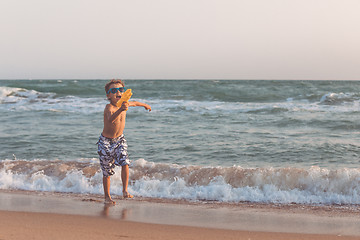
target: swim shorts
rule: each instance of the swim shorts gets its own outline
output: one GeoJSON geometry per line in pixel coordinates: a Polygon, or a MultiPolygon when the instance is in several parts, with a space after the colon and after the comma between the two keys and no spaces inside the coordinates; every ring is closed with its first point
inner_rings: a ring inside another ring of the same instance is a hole
{"type": "Polygon", "coordinates": [[[129,165],[130,161],[128,155],[127,148],[128,146],[126,141],[124,135],[122,135],[116,138],[109,138],[105,137],[101,134],[99,138],[98,145],[98,151],[101,168],[103,172],[103,176],[110,176],[114,175],[115,171],[114,170],[115,166],[122,166],[129,165]]]}

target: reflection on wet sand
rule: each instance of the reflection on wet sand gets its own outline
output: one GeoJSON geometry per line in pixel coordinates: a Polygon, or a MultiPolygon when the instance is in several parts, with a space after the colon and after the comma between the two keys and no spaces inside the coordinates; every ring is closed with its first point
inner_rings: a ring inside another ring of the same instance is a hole
{"type": "MultiPolygon", "coordinates": [[[[118,209],[115,209],[115,207],[116,205],[109,203],[104,203],[103,212],[102,210],[101,216],[105,217],[109,217],[110,215],[110,210],[113,209],[114,209],[115,214],[111,214],[112,218],[116,217],[116,212],[118,212],[118,209]]],[[[131,214],[131,209],[127,209],[125,206],[120,212],[118,215],[120,220],[127,220],[129,218],[129,214],[131,214]]]]}

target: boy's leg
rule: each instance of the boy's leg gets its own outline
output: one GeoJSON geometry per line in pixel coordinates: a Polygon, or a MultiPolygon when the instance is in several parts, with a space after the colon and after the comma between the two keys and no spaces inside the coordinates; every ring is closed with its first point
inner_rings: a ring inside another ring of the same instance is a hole
{"type": "Polygon", "coordinates": [[[103,176],[103,183],[104,191],[105,203],[110,203],[115,204],[115,201],[112,200],[110,194],[110,176],[103,176]]]}
{"type": "Polygon", "coordinates": [[[124,165],[123,167],[122,165],[122,170],[121,174],[123,187],[123,197],[126,198],[133,198],[133,196],[128,193],[128,189],[126,188],[128,188],[129,172],[129,167],[128,165],[124,165]]]}

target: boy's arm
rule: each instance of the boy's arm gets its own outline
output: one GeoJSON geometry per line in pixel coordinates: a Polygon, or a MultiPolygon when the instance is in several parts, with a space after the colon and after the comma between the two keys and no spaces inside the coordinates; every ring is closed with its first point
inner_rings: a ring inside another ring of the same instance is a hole
{"type": "Polygon", "coordinates": [[[109,105],[105,108],[104,115],[107,120],[112,123],[113,122],[118,118],[121,113],[122,112],[127,110],[128,106],[129,105],[125,103],[122,107],[116,110],[112,107],[109,105]]]}
{"type": "Polygon", "coordinates": [[[147,110],[151,111],[151,107],[147,104],[141,102],[133,101],[129,101],[129,107],[136,107],[138,106],[143,107],[147,110]]]}

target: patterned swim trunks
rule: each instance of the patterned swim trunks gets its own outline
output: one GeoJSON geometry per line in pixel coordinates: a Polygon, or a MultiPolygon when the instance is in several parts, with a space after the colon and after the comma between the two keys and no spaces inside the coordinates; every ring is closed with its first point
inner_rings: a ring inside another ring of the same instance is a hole
{"type": "Polygon", "coordinates": [[[99,138],[98,145],[98,151],[101,168],[103,172],[103,176],[111,176],[115,174],[114,170],[115,166],[122,166],[129,165],[130,163],[127,150],[127,143],[125,139],[124,134],[116,138],[109,138],[105,137],[101,134],[99,138]]]}

